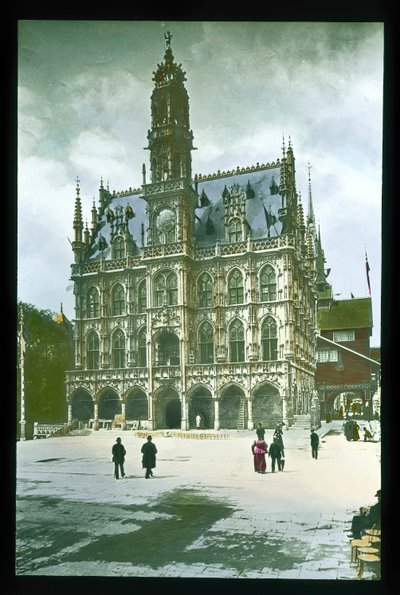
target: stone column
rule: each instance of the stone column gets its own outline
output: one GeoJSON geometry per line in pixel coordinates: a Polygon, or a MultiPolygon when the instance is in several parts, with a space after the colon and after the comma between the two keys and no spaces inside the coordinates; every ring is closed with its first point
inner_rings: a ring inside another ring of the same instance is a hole
{"type": "Polygon", "coordinates": [[[214,401],[214,429],[218,431],[220,428],[219,409],[219,401],[220,400],[216,399],[214,401]]]}
{"type": "Polygon", "coordinates": [[[94,430],[98,430],[99,429],[98,412],[98,403],[96,402],[94,402],[94,421],[93,428],[94,430]]]}
{"type": "Polygon", "coordinates": [[[253,430],[254,428],[253,416],[252,409],[252,401],[249,397],[247,400],[248,416],[248,420],[247,429],[249,430],[253,430]]]}
{"type": "Polygon", "coordinates": [[[68,414],[67,420],[68,418],[68,424],[71,424],[72,422],[72,404],[70,403],[69,402],[67,407],[68,409],[68,414]]]}

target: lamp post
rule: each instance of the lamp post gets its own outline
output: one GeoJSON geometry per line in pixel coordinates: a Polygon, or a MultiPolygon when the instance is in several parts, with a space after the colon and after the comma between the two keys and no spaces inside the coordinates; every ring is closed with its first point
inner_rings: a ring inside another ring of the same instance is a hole
{"type": "Polygon", "coordinates": [[[26,347],[24,335],[24,325],[23,310],[21,305],[20,314],[19,343],[20,351],[19,365],[20,369],[20,440],[26,440],[26,435],[25,431],[26,427],[25,410],[25,380],[24,376],[25,360],[25,355],[26,347]]]}

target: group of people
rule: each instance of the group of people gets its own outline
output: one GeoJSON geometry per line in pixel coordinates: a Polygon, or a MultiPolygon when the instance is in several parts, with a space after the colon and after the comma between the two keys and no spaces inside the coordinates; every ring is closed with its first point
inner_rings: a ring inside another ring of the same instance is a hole
{"type": "MultiPolygon", "coordinates": [[[[266,472],[266,455],[271,459],[271,471],[274,473],[277,466],[278,471],[283,471],[285,464],[285,456],[283,438],[283,427],[284,423],[280,422],[276,426],[273,436],[273,441],[269,446],[265,441],[265,430],[260,422],[256,430],[257,438],[251,446],[254,462],[254,471],[263,474],[266,472]]],[[[311,454],[314,459],[318,459],[319,440],[319,436],[313,427],[310,434],[311,449],[311,454]]]]}
{"type": "MultiPolygon", "coordinates": [[[[142,460],[142,467],[146,470],[145,475],[145,479],[153,478],[153,470],[156,466],[156,459],[157,449],[155,445],[152,441],[152,436],[148,435],[146,443],[141,446],[142,460]]],[[[112,448],[112,461],[114,464],[114,476],[117,480],[121,477],[125,476],[124,464],[125,462],[126,450],[121,441],[119,436],[112,448]]]]}
{"type": "Polygon", "coordinates": [[[349,441],[357,441],[361,438],[359,433],[360,427],[356,420],[354,419],[351,420],[348,416],[344,423],[343,430],[344,428],[344,434],[348,442],[349,441]]]}
{"type": "Polygon", "coordinates": [[[254,471],[262,474],[266,474],[266,454],[271,460],[271,471],[275,472],[276,466],[279,472],[284,469],[285,459],[282,427],[283,423],[277,424],[273,436],[273,440],[268,449],[268,445],[265,440],[265,430],[260,422],[256,430],[257,438],[250,447],[253,455],[254,465],[254,471]]]}

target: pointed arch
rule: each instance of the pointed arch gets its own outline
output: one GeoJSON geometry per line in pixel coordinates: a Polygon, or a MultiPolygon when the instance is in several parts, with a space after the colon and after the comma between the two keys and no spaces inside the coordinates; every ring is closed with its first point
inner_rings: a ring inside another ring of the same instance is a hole
{"type": "Polygon", "coordinates": [[[112,360],[114,368],[125,368],[125,336],[122,330],[119,328],[114,331],[112,338],[112,360]]]}
{"type": "Polygon", "coordinates": [[[235,268],[229,273],[228,280],[228,301],[230,305],[238,304],[242,304],[244,301],[244,291],[243,274],[239,269],[235,268]]]}
{"type": "Polygon", "coordinates": [[[91,330],[88,334],[86,338],[86,365],[87,369],[99,369],[99,355],[100,353],[99,344],[100,346],[98,332],[91,330]]]}
{"type": "Polygon", "coordinates": [[[197,294],[198,304],[200,308],[207,307],[211,307],[213,304],[213,296],[214,286],[212,278],[209,273],[204,272],[199,275],[197,282],[197,294]]]}
{"type": "Polygon", "coordinates": [[[230,219],[228,226],[228,239],[230,243],[232,243],[239,242],[243,240],[242,225],[240,219],[237,217],[230,219]]]}
{"type": "Polygon", "coordinates": [[[244,326],[241,320],[236,318],[230,323],[229,328],[229,362],[245,362],[245,345],[244,326]]]}
{"type": "Polygon", "coordinates": [[[144,279],[139,282],[138,287],[138,312],[141,313],[145,313],[147,308],[147,302],[146,283],[146,279],[144,279]]]}
{"type": "Polygon", "coordinates": [[[262,358],[265,361],[273,361],[278,359],[278,350],[277,327],[277,322],[272,316],[268,315],[264,320],[262,324],[261,331],[261,336],[262,358]]]}
{"type": "Polygon", "coordinates": [[[147,346],[146,327],[144,326],[139,329],[137,337],[138,343],[137,347],[138,353],[138,367],[147,367],[147,346]]]}
{"type": "Polygon", "coordinates": [[[112,315],[123,315],[125,312],[125,290],[121,283],[117,283],[112,289],[111,296],[112,304],[112,315]]]}
{"type": "Polygon", "coordinates": [[[114,259],[120,259],[125,258],[125,245],[124,238],[121,236],[117,236],[113,239],[112,244],[112,255],[114,259]]]}
{"type": "Polygon", "coordinates": [[[261,269],[260,276],[260,301],[275,301],[277,297],[277,277],[275,269],[269,264],[267,264],[261,269]]]}
{"type": "Polygon", "coordinates": [[[153,297],[154,305],[159,307],[164,305],[176,305],[178,302],[178,281],[176,273],[173,271],[161,271],[155,275],[153,283],[153,297]]]}
{"type": "Polygon", "coordinates": [[[206,364],[214,362],[214,329],[209,321],[204,321],[199,325],[198,332],[199,358],[201,364],[206,364]]]}
{"type": "Polygon", "coordinates": [[[100,300],[99,291],[96,286],[92,286],[88,288],[86,296],[86,300],[87,318],[95,318],[99,317],[100,313],[100,300]]]}

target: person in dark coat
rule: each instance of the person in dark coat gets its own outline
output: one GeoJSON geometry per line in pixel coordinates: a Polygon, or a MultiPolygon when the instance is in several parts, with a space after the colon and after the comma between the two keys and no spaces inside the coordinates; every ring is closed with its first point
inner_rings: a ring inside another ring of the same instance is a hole
{"type": "Polygon", "coordinates": [[[282,457],[284,457],[284,448],[283,437],[282,424],[278,423],[276,426],[276,428],[273,435],[273,440],[277,439],[277,440],[281,446],[282,452],[282,457]]]}
{"type": "Polygon", "coordinates": [[[312,429],[310,436],[311,447],[312,457],[315,459],[319,458],[318,457],[319,437],[317,433],[316,433],[314,429],[312,429]]]}
{"type": "Polygon", "coordinates": [[[264,440],[265,434],[265,430],[262,425],[263,424],[259,423],[257,428],[256,431],[257,436],[259,440],[264,440]]]}
{"type": "Polygon", "coordinates": [[[282,448],[277,438],[275,438],[269,448],[269,457],[271,457],[271,468],[272,472],[275,472],[275,466],[277,462],[278,471],[282,471],[282,448]]]}
{"type": "Polygon", "coordinates": [[[360,507],[360,514],[353,517],[351,526],[352,538],[361,538],[361,533],[367,529],[374,527],[379,529],[381,525],[381,490],[378,490],[375,495],[379,501],[376,504],[369,507],[360,507]]]}
{"type": "Polygon", "coordinates": [[[156,467],[156,457],[157,449],[155,445],[152,441],[152,436],[149,435],[147,438],[147,442],[143,445],[141,449],[142,457],[142,466],[146,471],[145,478],[152,478],[153,474],[152,469],[156,467]]]}
{"type": "Polygon", "coordinates": [[[119,470],[121,473],[121,477],[125,476],[124,468],[124,464],[126,452],[125,448],[121,442],[121,438],[118,437],[115,443],[112,448],[112,461],[114,462],[115,470],[114,475],[115,479],[119,479],[119,470]]]}
{"type": "Polygon", "coordinates": [[[359,426],[355,420],[353,423],[352,433],[353,441],[357,441],[360,439],[359,432],[359,426]]]}
{"type": "Polygon", "coordinates": [[[347,417],[344,426],[344,433],[347,440],[347,441],[351,441],[353,437],[353,424],[351,420],[347,417]]]}

